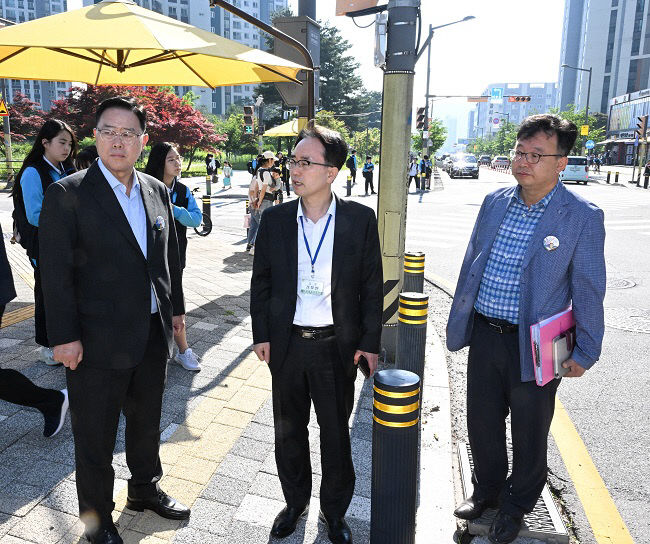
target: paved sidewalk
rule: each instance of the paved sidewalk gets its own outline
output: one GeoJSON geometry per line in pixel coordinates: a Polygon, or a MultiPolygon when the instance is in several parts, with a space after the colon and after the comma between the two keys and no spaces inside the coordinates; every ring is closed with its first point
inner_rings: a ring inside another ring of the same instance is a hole
{"type": "MultiPolygon", "coordinates": [[[[252,257],[245,253],[244,229],[240,235],[215,230],[205,239],[191,233],[184,282],[187,312],[188,342],[202,360],[202,372],[193,374],[170,362],[161,423],[162,437],[163,489],[193,509],[189,522],[168,521],[148,512],[138,514],[125,508],[127,471],[121,422],[114,458],[116,511],[113,516],[126,543],[233,544],[270,543],[269,532],[273,519],[284,503],[274,460],[270,373],[251,351],[252,338],[248,301],[252,257]]],[[[0,544],[79,542],[84,527],[78,520],[72,439],[69,421],[54,439],[42,437],[42,418],[38,412],[0,401],[0,544]]],[[[449,395],[444,354],[439,340],[430,325],[422,418],[421,489],[417,542],[451,542],[455,525],[451,512],[454,503],[449,416],[449,395]]],[[[356,543],[369,543],[372,439],[372,383],[358,376],[351,428],[353,454],[357,477],[355,492],[347,517],[356,543]]],[[[22,371],[41,386],[65,388],[64,370],[37,362],[32,318],[0,329],[0,365],[22,371]]],[[[322,524],[317,523],[320,470],[318,427],[312,412],[310,436],[314,477],[311,508],[307,521],[300,523],[295,534],[281,542],[292,543],[329,543],[322,524]]],[[[15,271],[15,281],[19,296],[7,310],[23,308],[33,303],[21,249],[6,242],[15,271]]]]}

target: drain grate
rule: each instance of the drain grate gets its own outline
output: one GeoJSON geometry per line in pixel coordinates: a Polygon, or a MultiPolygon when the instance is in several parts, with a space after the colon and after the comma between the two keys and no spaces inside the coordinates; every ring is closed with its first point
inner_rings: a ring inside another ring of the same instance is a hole
{"type": "Polygon", "coordinates": [[[606,287],[608,289],[626,289],[631,288],[636,286],[636,284],[633,280],[625,278],[613,278],[607,280],[606,287]]]}
{"type": "MultiPolygon", "coordinates": [[[[524,523],[518,536],[533,538],[552,544],[569,544],[569,536],[559,513],[546,484],[533,512],[524,516],[524,523]]],[[[473,464],[469,443],[459,442],[458,447],[461,475],[464,497],[471,496],[473,489],[471,479],[473,464]]],[[[473,535],[487,535],[497,510],[489,509],[479,518],[468,522],[468,532],[473,535]]]]}
{"type": "Polygon", "coordinates": [[[634,332],[650,334],[650,310],[646,309],[632,308],[605,308],[605,322],[606,326],[616,329],[630,332],[634,332]]]}

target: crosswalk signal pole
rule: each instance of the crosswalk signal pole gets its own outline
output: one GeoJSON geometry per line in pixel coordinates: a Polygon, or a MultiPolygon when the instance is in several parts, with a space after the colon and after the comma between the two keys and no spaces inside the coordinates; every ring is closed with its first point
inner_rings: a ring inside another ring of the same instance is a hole
{"type": "Polygon", "coordinates": [[[396,349],[399,295],[402,288],[405,239],[407,192],[405,187],[411,138],[411,122],[413,98],[414,72],[417,52],[416,47],[417,18],[421,0],[388,0],[388,18],[386,63],[383,81],[383,96],[380,155],[381,165],[379,172],[378,226],[381,246],[384,280],[384,292],[382,346],[388,361],[394,362],[396,349]]]}

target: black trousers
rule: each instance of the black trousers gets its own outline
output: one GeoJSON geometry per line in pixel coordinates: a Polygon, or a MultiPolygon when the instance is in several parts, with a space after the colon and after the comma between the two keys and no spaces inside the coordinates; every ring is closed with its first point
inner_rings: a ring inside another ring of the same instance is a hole
{"type": "Polygon", "coordinates": [[[420,179],[418,175],[412,175],[414,176],[409,176],[408,186],[408,190],[410,190],[410,186],[412,181],[415,181],[416,189],[420,190],[420,179]]]}
{"type": "Polygon", "coordinates": [[[111,464],[120,414],[122,410],[126,418],[125,447],[127,464],[132,476],[128,483],[128,496],[134,498],[149,498],[158,492],[158,482],[162,476],[162,469],[159,457],[160,423],[162,400],[166,377],[167,348],[159,315],[152,316],[147,347],[141,362],[134,368],[116,370],[90,367],[81,362],[75,371],[66,370],[69,396],[72,427],[75,445],[76,479],[80,516],[91,533],[97,525],[101,528],[112,526],[114,471],[111,464]]]}
{"type": "Polygon", "coordinates": [[[371,192],[376,192],[374,191],[373,178],[373,172],[363,172],[363,175],[365,179],[365,192],[367,195],[369,187],[371,192]]]}
{"type": "MultiPolygon", "coordinates": [[[[11,403],[35,408],[45,412],[52,408],[57,406],[61,401],[61,393],[57,390],[42,388],[38,386],[18,371],[11,369],[0,369],[0,399],[11,403]]],[[[4,312],[5,305],[0,305],[0,321],[4,312]]]]}
{"type": "Polygon", "coordinates": [[[473,482],[474,486],[474,496],[489,499],[500,499],[500,509],[515,515],[531,512],[543,489],[547,476],[547,439],[554,411],[556,393],[560,380],[554,380],[542,387],[537,386],[535,381],[521,382],[518,333],[501,334],[482,320],[475,318],[469,353],[467,375],[467,421],[469,438],[474,464],[473,482]],[[505,419],[510,411],[513,452],[512,473],[507,478],[508,468],[505,419]]]}
{"type": "Polygon", "coordinates": [[[352,183],[355,184],[356,184],[356,177],[357,169],[350,169],[350,174],[352,178],[352,183]]]}
{"type": "Polygon", "coordinates": [[[320,442],[322,477],[320,492],[321,509],[327,516],[338,517],[344,516],[352,498],[355,482],[348,424],[354,401],[354,380],[345,375],[340,359],[335,337],[319,340],[304,339],[293,332],[286,358],[280,369],[272,373],[272,390],[275,430],[275,454],[279,477],[287,505],[300,508],[309,503],[312,485],[312,476],[308,436],[308,426],[311,402],[313,402],[320,430],[320,442]]]}
{"type": "Polygon", "coordinates": [[[34,271],[34,277],[35,281],[34,288],[35,312],[35,340],[40,346],[49,347],[48,339],[47,335],[43,293],[41,283],[40,268],[32,264],[34,271]]]}

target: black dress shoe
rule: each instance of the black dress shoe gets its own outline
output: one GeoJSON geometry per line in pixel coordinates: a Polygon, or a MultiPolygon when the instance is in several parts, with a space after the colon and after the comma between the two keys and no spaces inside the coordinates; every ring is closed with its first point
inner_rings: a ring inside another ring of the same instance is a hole
{"type": "Polygon", "coordinates": [[[287,506],[281,510],[275,519],[271,531],[271,536],[278,538],[284,538],[292,534],[295,530],[299,519],[308,513],[308,505],[302,508],[296,508],[287,506]]]}
{"type": "Polygon", "coordinates": [[[321,511],[319,514],[319,520],[327,526],[329,540],[335,544],[352,544],[352,537],[350,528],[343,517],[333,517],[327,516],[321,511]]]}
{"type": "Polygon", "coordinates": [[[463,501],[454,511],[454,516],[455,516],[461,519],[470,520],[480,517],[487,508],[495,508],[497,505],[497,501],[485,499],[475,498],[472,496],[463,501]]]}
{"type": "Polygon", "coordinates": [[[97,532],[92,535],[86,535],[86,539],[92,544],[123,544],[123,540],[118,533],[116,529],[105,529],[97,532]]]}
{"type": "Polygon", "coordinates": [[[158,495],[145,499],[134,499],[127,496],[126,507],[132,510],[141,512],[146,509],[153,511],[162,517],[169,519],[182,520],[188,519],[190,515],[190,509],[174,499],[162,491],[158,491],[158,495]]]}
{"type": "Polygon", "coordinates": [[[519,533],[521,527],[523,516],[515,516],[502,511],[498,511],[488,533],[489,541],[495,544],[508,544],[514,540],[519,533]]]}

